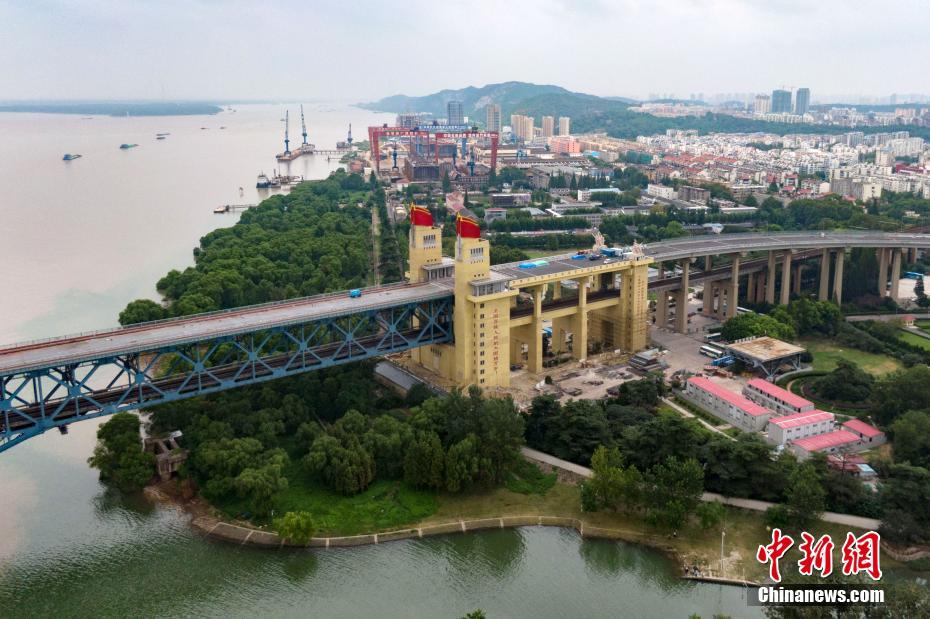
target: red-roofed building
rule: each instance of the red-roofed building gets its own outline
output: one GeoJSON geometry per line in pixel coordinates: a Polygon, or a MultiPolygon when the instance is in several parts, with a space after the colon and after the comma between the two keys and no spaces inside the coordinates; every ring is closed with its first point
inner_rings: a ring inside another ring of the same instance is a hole
{"type": "Polygon", "coordinates": [[[763,379],[755,378],[747,383],[743,390],[743,395],[755,403],[770,409],[782,415],[788,415],[813,411],[815,407],[813,403],[791,392],[763,379]]]}
{"type": "Polygon", "coordinates": [[[729,390],[704,377],[696,376],[688,379],[685,394],[688,400],[734,426],[749,432],[762,431],[773,412],[751,401],[739,394],[729,390]]]}
{"type": "Polygon", "coordinates": [[[766,431],[769,440],[777,445],[783,445],[788,442],[799,439],[831,432],[834,428],[835,417],[833,413],[818,410],[814,410],[770,419],[766,431]]]}
{"type": "Polygon", "coordinates": [[[790,443],[790,448],[800,460],[804,460],[810,457],[813,453],[820,452],[831,454],[844,449],[851,451],[856,451],[860,444],[859,436],[847,430],[836,430],[827,433],[799,439],[790,443]]]}
{"type": "Polygon", "coordinates": [[[842,428],[859,436],[864,449],[870,448],[886,443],[886,438],[885,433],[873,426],[858,419],[852,419],[842,424],[842,428]]]}

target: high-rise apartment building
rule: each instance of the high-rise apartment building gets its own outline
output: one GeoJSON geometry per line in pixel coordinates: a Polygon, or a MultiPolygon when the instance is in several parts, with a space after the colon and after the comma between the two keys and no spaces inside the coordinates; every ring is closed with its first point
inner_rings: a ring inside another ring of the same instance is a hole
{"type": "Polygon", "coordinates": [[[563,116],[559,117],[558,124],[559,129],[557,134],[564,136],[570,134],[570,117],[563,116]]]}
{"type": "Polygon", "coordinates": [[[534,118],[532,117],[517,114],[511,115],[511,127],[514,137],[519,141],[532,141],[535,133],[534,122],[534,118]]]}
{"type": "Polygon", "coordinates": [[[486,105],[486,122],[487,130],[499,132],[501,131],[501,108],[499,104],[492,104],[494,103],[486,105]]]}
{"type": "Polygon", "coordinates": [[[773,114],[792,113],[792,96],[790,91],[784,90],[773,90],[771,97],[771,102],[772,106],[771,110],[773,114]]]}
{"type": "Polygon", "coordinates": [[[766,114],[770,113],[772,109],[771,98],[769,95],[760,94],[755,97],[754,112],[758,114],[766,114]]]}
{"type": "Polygon", "coordinates": [[[810,88],[800,88],[796,91],[794,111],[796,115],[803,115],[808,113],[810,104],[810,88]]]}
{"type": "Polygon", "coordinates": [[[447,121],[449,125],[454,125],[459,126],[465,124],[463,109],[463,105],[461,101],[449,101],[447,104],[447,121]]]}
{"type": "Polygon", "coordinates": [[[552,137],[554,134],[554,127],[555,125],[553,116],[542,116],[542,124],[541,137],[552,137]]]}

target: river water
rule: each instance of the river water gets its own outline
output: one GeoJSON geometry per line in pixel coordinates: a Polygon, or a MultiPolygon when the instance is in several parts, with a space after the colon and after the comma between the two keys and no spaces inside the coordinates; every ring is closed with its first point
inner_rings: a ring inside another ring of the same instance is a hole
{"type": "MultiPolygon", "coordinates": [[[[189,531],[186,517],[173,509],[106,490],[86,463],[95,442],[96,421],[72,424],[68,436],[48,433],[0,454],[0,616],[134,616],[457,617],[480,606],[492,617],[687,617],[690,613],[759,616],[740,589],[680,581],[668,559],[650,550],[617,542],[584,540],[573,531],[539,527],[485,532],[330,551],[260,551],[206,541],[189,531]]],[[[114,118],[0,113],[0,234],[3,274],[0,344],[115,325],[116,316],[130,299],[155,296],[154,282],[171,268],[188,267],[198,238],[216,227],[234,224],[236,215],[215,216],[211,209],[223,203],[254,203],[269,194],[255,190],[255,176],[278,167],[272,155],[282,149],[283,109],[290,108],[292,146],[301,140],[296,105],[247,105],[205,117],[114,118]],[[65,151],[84,155],[74,162],[60,161],[65,151]],[[140,146],[123,152],[120,143],[136,143],[140,146]],[[166,140],[154,140],[157,132],[171,133],[166,140]]],[[[331,149],[352,121],[357,140],[369,124],[391,122],[393,117],[330,103],[306,104],[311,143],[331,149]]],[[[298,158],[285,172],[320,179],[339,164],[320,156],[298,158]]]]}

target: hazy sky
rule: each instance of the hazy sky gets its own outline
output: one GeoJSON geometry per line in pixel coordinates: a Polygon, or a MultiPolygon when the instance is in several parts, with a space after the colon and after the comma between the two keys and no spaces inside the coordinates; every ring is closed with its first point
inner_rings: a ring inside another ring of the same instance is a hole
{"type": "Polygon", "coordinates": [[[0,99],[47,98],[262,98],[326,98],[366,100],[397,93],[426,94],[435,90],[511,80],[553,83],[592,94],[642,96],[655,92],[676,94],[767,91],[780,86],[810,86],[815,101],[827,94],[930,93],[930,2],[919,0],[604,0],[399,0],[384,3],[364,0],[247,2],[236,0],[0,0],[0,99]]]}

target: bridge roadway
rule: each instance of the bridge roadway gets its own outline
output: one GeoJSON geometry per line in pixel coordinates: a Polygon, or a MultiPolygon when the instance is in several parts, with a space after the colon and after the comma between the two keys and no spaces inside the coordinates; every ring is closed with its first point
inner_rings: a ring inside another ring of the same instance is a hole
{"type": "MultiPolygon", "coordinates": [[[[36,342],[15,344],[0,348],[0,376],[53,366],[59,366],[105,356],[150,351],[165,346],[196,342],[213,337],[248,333],[271,327],[302,323],[312,320],[390,307],[395,305],[444,298],[453,294],[452,280],[440,281],[416,284],[402,284],[366,289],[360,298],[352,299],[344,292],[230,310],[36,342]]],[[[644,250],[647,256],[659,262],[685,258],[771,250],[864,247],[930,248],[930,234],[871,232],[813,232],[753,234],[731,234],[681,238],[650,244],[644,250]]],[[[519,262],[492,266],[494,272],[511,280],[535,276],[565,273],[568,278],[572,270],[604,264],[605,258],[589,261],[572,260],[570,253],[547,258],[548,264],[531,269],[519,269],[519,262]]]]}
{"type": "Polygon", "coordinates": [[[158,321],[125,327],[8,346],[0,348],[0,375],[78,362],[98,357],[149,351],[166,346],[196,342],[216,337],[247,333],[266,328],[283,326],[348,314],[391,307],[399,304],[425,301],[447,297],[452,294],[451,282],[408,284],[404,283],[364,289],[361,297],[351,299],[346,292],[341,292],[197,315],[183,318],[158,321]]]}

